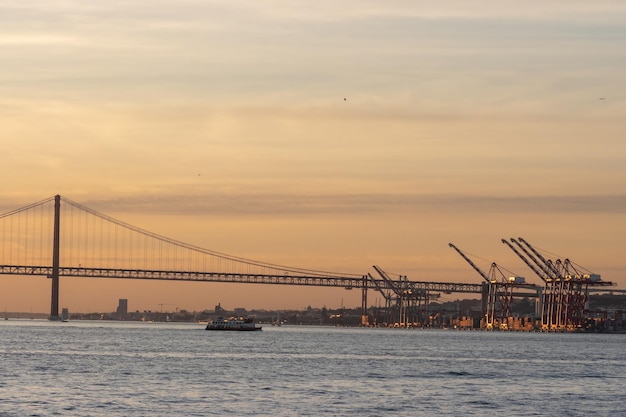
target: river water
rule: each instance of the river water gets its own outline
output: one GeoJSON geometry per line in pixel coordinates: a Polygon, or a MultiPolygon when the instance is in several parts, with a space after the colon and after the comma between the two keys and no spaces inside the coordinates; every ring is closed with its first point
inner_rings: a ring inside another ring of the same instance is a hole
{"type": "Polygon", "coordinates": [[[0,416],[396,416],[626,416],[626,335],[519,333],[464,331],[342,328],[292,326],[266,327],[260,332],[208,332],[199,324],[104,322],[80,322],[55,323],[33,320],[0,321],[0,416]]]}

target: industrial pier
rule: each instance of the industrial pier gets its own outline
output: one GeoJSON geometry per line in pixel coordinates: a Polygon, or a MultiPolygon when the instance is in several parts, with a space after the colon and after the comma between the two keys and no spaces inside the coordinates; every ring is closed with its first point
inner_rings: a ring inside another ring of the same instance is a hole
{"type": "MultiPolygon", "coordinates": [[[[494,261],[487,273],[482,270],[462,251],[452,243],[448,244],[484,279],[479,289],[469,289],[465,291],[455,288],[454,292],[481,292],[481,317],[460,317],[447,325],[456,328],[471,329],[558,332],[622,330],[623,311],[615,311],[610,318],[606,312],[599,313],[589,309],[589,291],[616,291],[609,288],[615,285],[611,282],[602,280],[600,275],[588,271],[568,259],[548,259],[523,238],[502,240],[544,283],[540,286],[528,283],[521,276],[507,276],[494,261]],[[515,298],[526,298],[535,300],[535,313],[525,317],[513,316],[512,307],[515,298]]],[[[405,276],[395,280],[376,264],[374,268],[380,279],[368,274],[367,278],[385,300],[383,323],[397,327],[442,327],[436,315],[429,314],[429,301],[439,298],[441,294],[426,288],[422,283],[408,280],[405,276]]],[[[362,317],[362,325],[378,325],[378,320],[365,313],[362,317]]],[[[363,306],[366,312],[366,293],[364,289],[363,306]]]]}

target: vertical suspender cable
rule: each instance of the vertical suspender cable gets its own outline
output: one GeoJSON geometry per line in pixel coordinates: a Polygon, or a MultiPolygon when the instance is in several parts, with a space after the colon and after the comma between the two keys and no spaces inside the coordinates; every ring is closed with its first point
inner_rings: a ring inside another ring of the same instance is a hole
{"type": "Polygon", "coordinates": [[[5,257],[5,248],[7,240],[6,237],[5,228],[6,222],[5,218],[1,218],[3,219],[0,219],[2,222],[2,233],[1,240],[2,238],[2,243],[0,246],[0,258],[3,264],[7,264],[5,257]]]}
{"type": "Polygon", "coordinates": [[[116,244],[118,241],[118,226],[116,223],[114,229],[113,250],[112,248],[113,258],[112,256],[113,263],[112,268],[117,268],[117,258],[116,253],[117,248],[116,244]]]}
{"type": "Polygon", "coordinates": [[[127,257],[128,255],[127,261],[125,265],[125,268],[132,268],[133,242],[133,234],[130,230],[126,229],[128,235],[127,242],[127,257]]]}
{"type": "Polygon", "coordinates": [[[27,265],[29,262],[28,255],[28,236],[29,232],[28,228],[30,215],[31,213],[31,208],[23,212],[24,225],[24,229],[22,237],[23,241],[23,245],[21,249],[22,259],[22,265],[27,265]]]}
{"type": "Polygon", "coordinates": [[[10,216],[8,219],[8,247],[9,255],[8,260],[9,258],[9,264],[15,264],[13,257],[13,248],[14,244],[13,233],[13,228],[14,216],[10,216]]]}
{"type": "Polygon", "coordinates": [[[43,205],[39,207],[38,218],[39,222],[39,226],[37,229],[36,236],[34,237],[37,248],[36,259],[37,259],[36,264],[41,265],[41,243],[42,225],[43,209],[43,205]]]}
{"type": "Polygon", "coordinates": [[[103,219],[99,218],[99,224],[100,228],[99,233],[99,240],[98,255],[99,253],[98,262],[98,267],[102,268],[103,267],[103,219]]]}

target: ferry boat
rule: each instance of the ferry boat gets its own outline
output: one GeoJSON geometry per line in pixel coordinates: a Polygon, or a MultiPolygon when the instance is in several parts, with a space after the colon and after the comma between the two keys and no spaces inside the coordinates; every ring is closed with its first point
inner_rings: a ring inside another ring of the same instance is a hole
{"type": "Polygon", "coordinates": [[[253,319],[249,318],[235,318],[223,319],[222,317],[218,317],[218,318],[208,323],[205,330],[226,331],[258,331],[263,328],[260,326],[256,326],[253,319]]]}

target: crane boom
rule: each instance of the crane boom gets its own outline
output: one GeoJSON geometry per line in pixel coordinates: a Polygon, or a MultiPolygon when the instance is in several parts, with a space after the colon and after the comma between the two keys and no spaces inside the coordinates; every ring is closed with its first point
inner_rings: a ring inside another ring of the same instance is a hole
{"type": "Polygon", "coordinates": [[[373,265],[373,267],[376,271],[383,279],[388,286],[397,294],[395,295],[401,295],[402,291],[402,289],[398,287],[394,281],[389,277],[387,273],[378,266],[377,265],[373,265]]]}
{"type": "MultiPolygon", "coordinates": [[[[542,270],[545,275],[546,279],[550,279],[554,277],[551,269],[548,264],[548,263],[552,261],[546,261],[545,259],[541,262],[524,246],[517,240],[511,237],[511,241],[517,245],[526,255],[530,257],[533,262],[542,270]]],[[[542,255],[538,254],[540,257],[542,255]]]]}
{"type": "MultiPolygon", "coordinates": [[[[514,253],[524,261],[529,268],[541,279],[546,283],[546,279],[541,271],[534,266],[530,261],[505,239],[502,239],[502,242],[508,246],[514,253]]],[[[511,239],[512,241],[517,243],[512,237],[511,239]]],[[[528,256],[532,257],[532,255],[528,256]]]]}
{"type": "Polygon", "coordinates": [[[391,298],[391,296],[387,294],[384,290],[380,285],[378,281],[369,273],[368,274],[370,280],[374,285],[378,291],[382,294],[386,301],[389,301],[391,298]]]}
{"type": "Polygon", "coordinates": [[[546,270],[548,276],[553,276],[554,278],[558,278],[559,274],[558,270],[555,268],[551,261],[547,260],[532,246],[525,240],[519,236],[518,240],[526,245],[541,261],[545,265],[547,269],[546,270]]]}
{"type": "Polygon", "coordinates": [[[488,275],[483,272],[478,266],[474,264],[474,262],[470,259],[458,248],[452,243],[449,243],[449,246],[456,250],[480,275],[484,278],[487,283],[491,282],[491,281],[488,275]]]}

